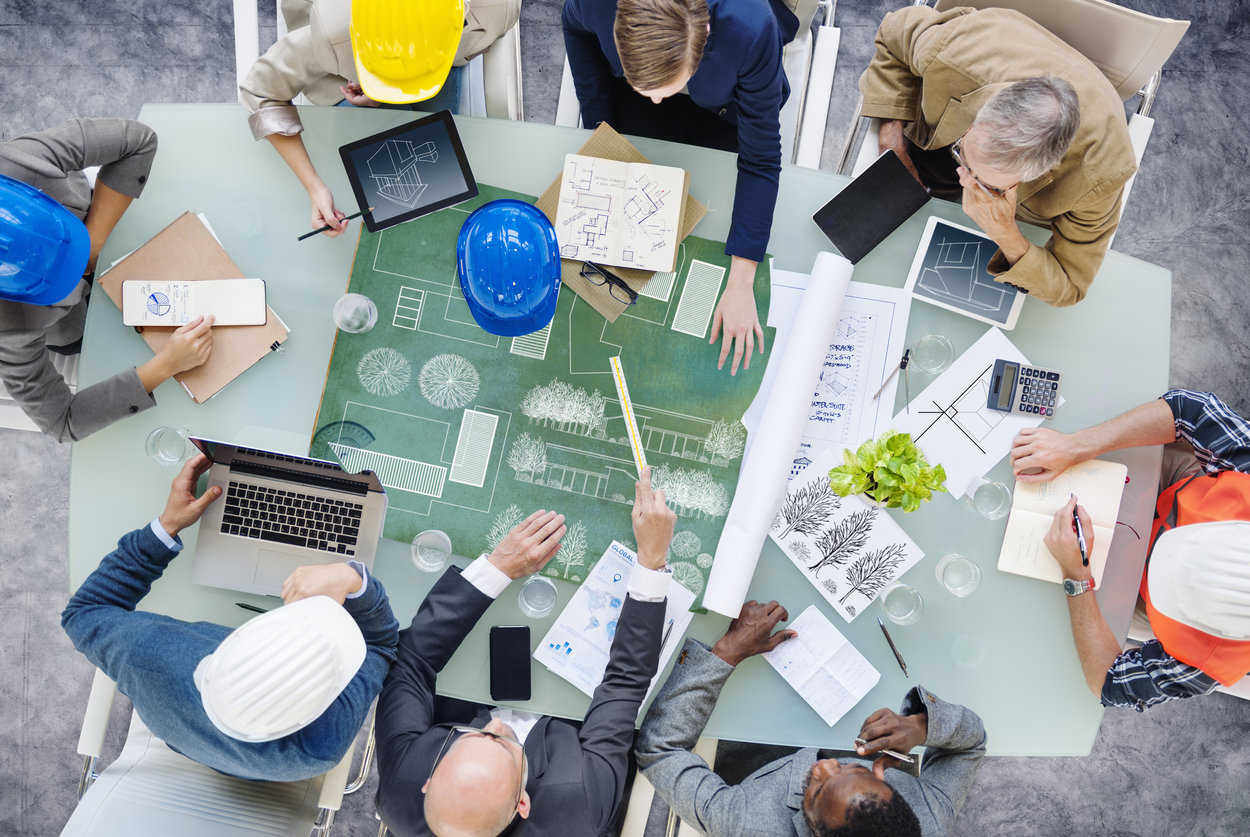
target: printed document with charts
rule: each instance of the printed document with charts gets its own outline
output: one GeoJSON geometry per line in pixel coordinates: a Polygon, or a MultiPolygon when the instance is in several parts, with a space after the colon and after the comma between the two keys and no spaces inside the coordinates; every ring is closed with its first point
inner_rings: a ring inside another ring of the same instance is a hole
{"type": "Polygon", "coordinates": [[[788,626],[798,634],[762,655],[819,715],[828,725],[833,726],[877,684],[881,675],[813,604],[788,626]]]}
{"type": "Polygon", "coordinates": [[[569,153],[565,159],[555,225],[561,258],[627,268],[657,271],[672,271],[675,265],[687,175],[683,169],[646,163],[633,163],[569,153]]]}
{"type": "Polygon", "coordinates": [[[1013,502],[997,566],[999,570],[1061,584],[1063,578],[1060,567],[1042,541],[1052,524],[1055,513],[1075,495],[1079,504],[1086,509],[1093,523],[1092,530],[1085,535],[1094,541],[1089,556],[1091,570],[1096,582],[1100,584],[1114,533],[1119,507],[1127,476],[1127,466],[1121,463],[1102,460],[1090,460],[1072,466],[1047,482],[1016,482],[1013,502]]]}

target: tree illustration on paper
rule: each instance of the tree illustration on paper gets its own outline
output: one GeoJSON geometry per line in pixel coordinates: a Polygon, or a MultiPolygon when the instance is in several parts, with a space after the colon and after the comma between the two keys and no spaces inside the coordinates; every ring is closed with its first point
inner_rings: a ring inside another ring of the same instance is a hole
{"type": "Polygon", "coordinates": [[[678,515],[718,517],[725,515],[729,507],[729,497],[727,491],[709,472],[692,469],[676,468],[661,465],[653,467],[652,480],[654,488],[664,490],[668,501],[678,515]]]}
{"type": "Polygon", "coordinates": [[[532,421],[541,422],[546,426],[553,426],[562,432],[590,435],[604,422],[606,400],[598,390],[589,392],[557,379],[548,384],[535,387],[522,399],[521,412],[532,421]]]}
{"type": "Polygon", "coordinates": [[[543,474],[547,467],[546,444],[542,439],[524,433],[515,440],[510,450],[506,461],[508,466],[513,469],[517,479],[525,479],[532,482],[543,474]]]}
{"type": "Polygon", "coordinates": [[[725,460],[732,460],[741,456],[744,450],[746,441],[746,431],[740,421],[717,420],[713,425],[704,441],[704,448],[710,455],[725,460]]]}
{"type": "Polygon", "coordinates": [[[512,504],[497,516],[486,537],[487,541],[486,551],[492,551],[507,534],[513,528],[524,519],[520,506],[512,504]]]}
{"type": "Polygon", "coordinates": [[[410,384],[411,370],[410,365],[406,358],[397,350],[387,347],[372,349],[362,357],[357,366],[357,376],[363,388],[374,396],[393,396],[403,391],[410,384]]]}
{"type": "Polygon", "coordinates": [[[814,563],[808,567],[808,571],[817,575],[822,568],[831,565],[842,566],[867,543],[877,511],[874,506],[855,513],[841,521],[834,528],[825,530],[815,541],[816,548],[820,551],[821,557],[814,563]]]}
{"type": "Polygon", "coordinates": [[[478,372],[471,362],[459,355],[446,353],[433,357],[423,366],[419,376],[419,386],[424,397],[433,405],[445,409],[454,409],[462,407],[472,401],[479,391],[480,383],[478,372]]]}
{"type": "Polygon", "coordinates": [[[773,528],[784,527],[778,536],[778,540],[784,540],[790,533],[795,531],[808,536],[814,535],[840,505],[840,498],[831,491],[828,477],[824,476],[812,482],[805,484],[793,493],[787,493],[777,517],[774,521],[773,528]]]}
{"type": "Polygon", "coordinates": [[[852,594],[858,592],[871,600],[881,588],[894,577],[894,571],[905,558],[904,544],[897,543],[866,553],[848,568],[846,578],[850,588],[838,602],[842,605],[852,594]]]}
{"type": "Polygon", "coordinates": [[[676,562],[670,565],[673,580],[685,587],[697,596],[703,591],[705,584],[704,574],[693,564],[686,562],[676,562]]]}
{"type": "Polygon", "coordinates": [[[701,546],[701,540],[695,533],[688,530],[684,530],[676,533],[671,542],[671,552],[679,558],[692,559],[699,553],[701,546]]]}
{"type": "Polygon", "coordinates": [[[548,565],[547,574],[555,576],[568,575],[573,567],[584,566],[586,551],[588,544],[588,535],[586,527],[580,520],[568,527],[554,558],[548,565]],[[556,569],[558,563],[560,570],[556,569]]]}

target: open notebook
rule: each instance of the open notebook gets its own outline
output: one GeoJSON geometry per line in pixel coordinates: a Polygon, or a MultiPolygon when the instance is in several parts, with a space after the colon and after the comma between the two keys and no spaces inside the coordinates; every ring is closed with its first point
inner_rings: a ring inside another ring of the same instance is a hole
{"type": "Polygon", "coordinates": [[[1079,504],[1085,508],[1093,522],[1093,546],[1089,557],[1091,569],[1096,582],[1100,583],[1112,540],[1127,471],[1125,464],[1101,460],[1091,460],[1075,465],[1045,483],[1016,483],[1013,502],[997,566],[999,570],[1062,584],[1063,577],[1059,566],[1042,541],[1052,523],[1055,513],[1075,494],[1079,504]]]}

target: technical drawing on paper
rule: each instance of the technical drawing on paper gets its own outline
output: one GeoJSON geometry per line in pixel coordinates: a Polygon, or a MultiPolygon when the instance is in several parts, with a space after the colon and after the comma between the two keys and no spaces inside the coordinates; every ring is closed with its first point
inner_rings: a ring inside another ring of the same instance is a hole
{"type": "Polygon", "coordinates": [[[557,238],[563,258],[600,262],[608,265],[653,270],[670,270],[674,260],[685,173],[676,168],[630,163],[571,154],[566,156],[556,220],[557,238]]]}
{"type": "Polygon", "coordinates": [[[427,186],[422,180],[417,169],[418,162],[435,163],[438,159],[438,149],[432,141],[418,144],[409,141],[392,139],[382,144],[366,161],[370,176],[375,182],[377,193],[382,197],[410,209],[416,206],[427,186]]]}
{"type": "Polygon", "coordinates": [[[914,437],[917,443],[934,427],[940,423],[948,422],[981,453],[985,453],[984,443],[991,434],[1010,414],[991,409],[987,405],[992,366],[989,366],[961,392],[946,404],[931,400],[930,405],[919,407],[916,412],[924,416],[932,417],[931,423],[914,437]]]}

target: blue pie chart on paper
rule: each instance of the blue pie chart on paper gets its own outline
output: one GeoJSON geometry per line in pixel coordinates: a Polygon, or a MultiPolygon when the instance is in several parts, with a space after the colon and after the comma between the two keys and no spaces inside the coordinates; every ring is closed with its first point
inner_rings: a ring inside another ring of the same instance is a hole
{"type": "Polygon", "coordinates": [[[171,306],[167,295],[161,292],[154,292],[148,295],[147,303],[147,307],[150,312],[157,316],[164,316],[168,314],[171,306]]]}

